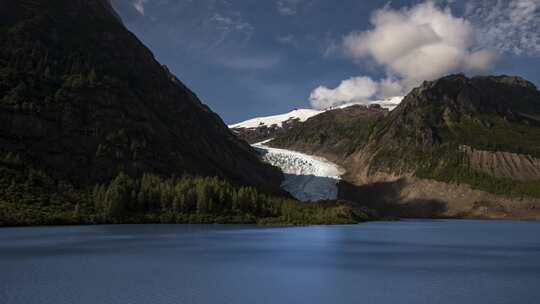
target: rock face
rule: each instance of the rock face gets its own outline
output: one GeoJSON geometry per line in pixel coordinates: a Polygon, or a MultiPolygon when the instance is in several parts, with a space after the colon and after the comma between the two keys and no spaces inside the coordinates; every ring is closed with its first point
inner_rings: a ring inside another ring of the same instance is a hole
{"type": "Polygon", "coordinates": [[[239,183],[277,188],[282,175],[273,168],[260,162],[254,150],[246,143],[236,138],[218,116],[205,105],[166,68],[157,62],[150,51],[131,33],[125,28],[107,0],[0,0],[0,157],[2,165],[21,172],[36,170],[79,187],[109,180],[121,171],[133,176],[150,173],[176,177],[185,173],[220,176],[239,183]]]}
{"type": "Polygon", "coordinates": [[[535,180],[540,180],[540,159],[529,155],[506,152],[498,151],[494,152],[474,149],[468,146],[463,146],[462,148],[466,153],[472,168],[490,175],[501,178],[505,178],[522,181],[535,180]]]}
{"type": "Polygon", "coordinates": [[[487,217],[540,218],[540,179],[539,173],[540,143],[540,93],[533,84],[519,77],[495,76],[468,78],[462,75],[451,75],[432,82],[426,82],[408,94],[397,108],[386,115],[368,116],[350,112],[348,121],[342,118],[346,115],[328,116],[325,125],[321,114],[305,122],[301,128],[297,128],[277,137],[270,145],[294,149],[323,156],[338,163],[347,170],[342,185],[341,198],[358,201],[392,215],[419,217],[487,217]],[[330,137],[327,130],[333,130],[330,137]]]}

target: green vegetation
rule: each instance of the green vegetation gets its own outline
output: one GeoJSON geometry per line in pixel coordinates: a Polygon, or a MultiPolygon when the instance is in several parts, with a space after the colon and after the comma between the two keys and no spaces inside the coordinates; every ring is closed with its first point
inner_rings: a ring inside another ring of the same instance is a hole
{"type": "Polygon", "coordinates": [[[495,194],[516,197],[529,197],[540,198],[540,181],[519,181],[506,178],[499,178],[473,169],[466,154],[456,149],[448,149],[443,147],[429,154],[424,154],[425,158],[417,162],[421,165],[415,174],[421,178],[427,178],[439,181],[457,184],[468,184],[474,189],[486,191],[495,194]]]}
{"type": "Polygon", "coordinates": [[[419,150],[409,153],[400,153],[399,151],[383,150],[379,151],[374,160],[374,169],[382,170],[397,171],[413,171],[417,177],[455,184],[466,184],[471,186],[471,188],[488,192],[495,194],[516,197],[527,197],[540,198],[540,180],[534,181],[519,181],[506,178],[500,178],[479,171],[474,169],[469,162],[469,158],[465,152],[459,150],[457,144],[443,144],[431,147],[429,150],[419,150]]]}
{"type": "Polygon", "coordinates": [[[479,115],[474,118],[465,118],[456,123],[451,125],[449,131],[455,139],[460,139],[462,143],[476,148],[481,150],[494,151],[504,151],[522,154],[529,154],[540,158],[540,120],[527,117],[520,117],[513,120],[506,119],[498,116],[488,115],[479,115]]]}
{"type": "MultiPolygon", "coordinates": [[[[478,78],[467,81],[461,76],[457,77],[450,76],[432,84],[423,85],[422,90],[415,88],[403,105],[380,122],[373,137],[376,141],[377,147],[370,169],[373,173],[377,171],[392,173],[413,173],[418,177],[456,184],[469,184],[472,188],[496,194],[519,198],[524,197],[540,198],[540,180],[519,181],[479,171],[470,161],[468,155],[460,147],[467,146],[473,149],[494,152],[507,152],[540,157],[540,95],[533,85],[522,87],[518,81],[510,77],[504,79],[513,85],[502,84],[495,78],[478,78]]],[[[505,166],[501,163],[494,166],[505,166]]]]}
{"type": "Polygon", "coordinates": [[[312,151],[327,151],[338,156],[343,157],[348,156],[366,144],[377,123],[384,115],[384,110],[371,109],[361,106],[354,106],[346,109],[338,109],[320,114],[310,119],[297,127],[291,129],[278,136],[270,143],[278,147],[285,147],[305,149],[312,151]]]}
{"type": "Polygon", "coordinates": [[[352,204],[341,202],[304,203],[284,197],[262,193],[255,188],[235,185],[215,177],[204,177],[186,176],[179,178],[163,178],[155,175],[145,174],[139,179],[134,179],[122,173],[108,183],[97,185],[92,189],[80,190],[61,182],[56,182],[50,177],[39,171],[5,167],[0,167],[0,225],[28,225],[116,223],[250,223],[295,225],[318,224],[348,224],[371,219],[368,215],[352,204]]]}

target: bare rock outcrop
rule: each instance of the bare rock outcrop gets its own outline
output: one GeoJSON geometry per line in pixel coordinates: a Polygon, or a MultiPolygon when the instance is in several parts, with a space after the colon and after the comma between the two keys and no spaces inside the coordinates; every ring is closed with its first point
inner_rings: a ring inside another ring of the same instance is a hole
{"type": "Polygon", "coordinates": [[[470,165],[472,168],[496,177],[506,178],[523,181],[536,180],[540,180],[540,158],[536,158],[530,155],[521,154],[501,151],[488,151],[475,149],[469,146],[462,146],[461,149],[465,151],[469,159],[470,165]]]}

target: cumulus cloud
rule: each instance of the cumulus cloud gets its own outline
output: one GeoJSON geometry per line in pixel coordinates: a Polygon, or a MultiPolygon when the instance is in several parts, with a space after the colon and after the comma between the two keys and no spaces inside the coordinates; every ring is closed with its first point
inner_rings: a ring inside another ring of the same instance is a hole
{"type": "Polygon", "coordinates": [[[318,87],[311,93],[310,98],[312,106],[317,109],[323,109],[346,103],[355,102],[368,102],[366,101],[378,91],[378,84],[368,77],[354,77],[343,81],[335,88],[333,90],[323,86],[318,87]]]}
{"type": "MultiPolygon", "coordinates": [[[[313,92],[311,100],[314,106],[319,105],[316,92],[341,92],[334,95],[336,104],[343,102],[338,97],[356,95],[363,99],[370,93],[369,97],[385,98],[404,94],[425,80],[432,80],[456,71],[482,72],[491,69],[497,56],[493,51],[476,47],[475,31],[470,22],[463,18],[454,16],[449,7],[441,8],[430,0],[410,8],[395,10],[387,6],[375,12],[371,19],[372,29],[365,31],[351,33],[343,39],[343,48],[345,53],[356,61],[371,58],[385,70],[386,77],[378,81],[370,80],[376,84],[369,89],[376,87],[376,92],[369,90],[365,92],[360,91],[366,87],[361,85],[357,88],[351,85],[345,86],[340,85],[337,89],[318,88],[313,92]],[[351,90],[348,94],[342,91],[346,89],[351,90]]],[[[366,77],[357,77],[366,81],[366,77]]]]}
{"type": "Polygon", "coordinates": [[[475,25],[479,44],[496,50],[501,53],[519,55],[540,56],[540,0],[478,0],[476,1],[470,1],[466,3],[465,17],[475,25]]]}
{"type": "Polygon", "coordinates": [[[368,31],[352,33],[345,37],[344,46],[347,53],[355,59],[371,57],[378,63],[386,68],[388,73],[403,78],[406,83],[416,83],[420,81],[433,79],[453,71],[464,69],[490,69],[496,54],[487,50],[471,51],[475,43],[475,33],[471,24],[463,18],[453,16],[449,8],[441,9],[432,2],[425,2],[412,8],[397,11],[387,8],[377,11],[373,16],[371,22],[374,28],[368,31]]]}
{"type": "Polygon", "coordinates": [[[476,71],[486,71],[492,68],[493,64],[497,59],[497,55],[495,52],[486,50],[479,50],[481,51],[472,52],[465,60],[465,65],[466,69],[476,71]]]}

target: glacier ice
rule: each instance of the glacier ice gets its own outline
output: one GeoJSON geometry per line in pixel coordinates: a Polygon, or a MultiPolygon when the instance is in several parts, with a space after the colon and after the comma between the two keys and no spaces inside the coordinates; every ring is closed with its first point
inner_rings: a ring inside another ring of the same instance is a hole
{"type": "Polygon", "coordinates": [[[344,171],[337,165],[323,158],[309,155],[294,151],[269,147],[264,144],[269,141],[253,144],[253,146],[260,154],[263,160],[275,166],[279,167],[284,172],[285,178],[281,186],[285,190],[298,200],[305,201],[315,201],[329,199],[337,199],[338,195],[338,184],[344,171]]]}

